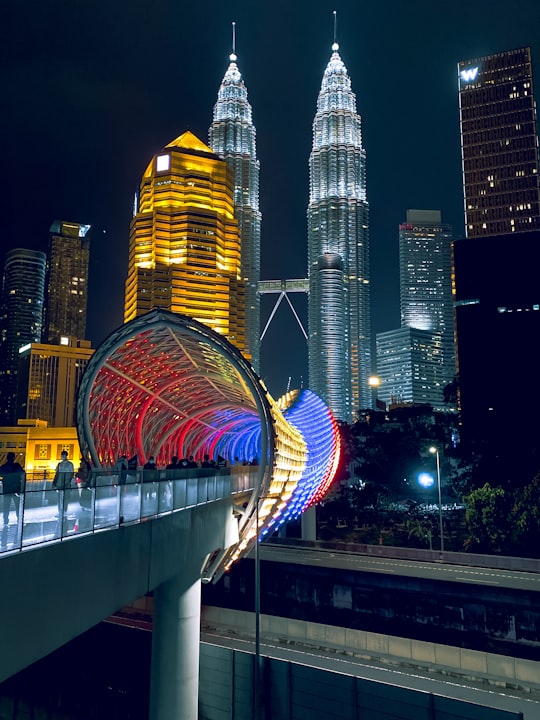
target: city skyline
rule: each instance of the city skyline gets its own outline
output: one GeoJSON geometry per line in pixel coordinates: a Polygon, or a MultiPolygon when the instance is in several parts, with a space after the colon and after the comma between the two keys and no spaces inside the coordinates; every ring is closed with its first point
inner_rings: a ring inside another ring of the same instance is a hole
{"type": "MultiPolygon", "coordinates": [[[[536,2],[517,2],[509,16],[501,2],[480,1],[472,8],[434,7],[426,1],[402,8],[396,0],[383,8],[360,8],[350,1],[315,9],[301,3],[286,9],[265,5],[255,8],[244,2],[181,10],[165,2],[151,9],[137,3],[113,9],[68,8],[55,1],[46,9],[35,1],[11,10],[3,29],[3,85],[9,111],[0,121],[7,144],[7,213],[2,233],[2,248],[24,247],[45,250],[48,227],[55,217],[70,217],[93,225],[87,334],[95,347],[121,323],[132,197],[148,158],[187,128],[206,141],[216,95],[231,52],[231,21],[236,21],[238,65],[248,88],[257,134],[262,222],[262,279],[305,277],[307,273],[307,240],[308,160],[317,95],[333,39],[333,10],[337,9],[337,37],[341,55],[351,77],[363,125],[370,220],[373,334],[399,326],[398,226],[407,207],[440,208],[458,238],[463,235],[463,204],[461,174],[457,65],[460,60],[526,46],[532,49],[534,86],[540,55],[540,8],[536,2]],[[20,189],[26,181],[37,189],[30,207],[20,189]],[[67,43],[50,42],[53,30],[74,39],[67,43]],[[142,37],[148,47],[160,48],[156,55],[141,53],[142,37]],[[25,219],[24,233],[20,232],[20,217],[25,219]],[[439,40],[444,27],[445,43],[439,40]]],[[[307,346],[291,313],[284,308],[271,326],[262,346],[261,375],[275,396],[284,391],[290,374],[293,388],[307,378],[307,346]],[[287,340],[287,357],[282,351],[284,336],[287,340]]],[[[271,310],[263,297],[261,327],[271,310]]],[[[299,310],[307,317],[307,303],[302,296],[299,310]]]]}

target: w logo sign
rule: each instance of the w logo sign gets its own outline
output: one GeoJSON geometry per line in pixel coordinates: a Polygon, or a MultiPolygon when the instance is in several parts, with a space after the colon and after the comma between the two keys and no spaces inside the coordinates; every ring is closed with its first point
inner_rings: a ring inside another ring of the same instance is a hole
{"type": "Polygon", "coordinates": [[[473,68],[469,68],[461,71],[460,73],[461,79],[465,82],[470,82],[475,80],[477,76],[478,72],[478,66],[473,68]]]}

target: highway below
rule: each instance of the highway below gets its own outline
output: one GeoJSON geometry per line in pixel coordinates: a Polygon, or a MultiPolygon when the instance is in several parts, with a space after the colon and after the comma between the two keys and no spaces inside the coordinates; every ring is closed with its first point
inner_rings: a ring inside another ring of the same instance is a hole
{"type": "MultiPolygon", "coordinates": [[[[540,694],[529,693],[451,677],[435,672],[423,672],[415,668],[408,670],[401,667],[390,666],[337,652],[331,653],[317,650],[312,647],[289,647],[285,644],[276,644],[265,641],[260,644],[260,655],[313,667],[422,692],[427,692],[491,708],[523,713],[523,720],[538,720],[540,716],[540,694]]],[[[203,630],[201,634],[201,642],[251,653],[255,652],[254,640],[231,635],[218,629],[214,631],[203,630]]]]}
{"type": "Polygon", "coordinates": [[[375,573],[443,581],[530,591],[540,591],[540,574],[536,573],[451,564],[441,561],[435,562],[415,561],[385,557],[375,557],[346,551],[324,550],[290,545],[268,544],[262,543],[259,547],[260,559],[266,561],[339,569],[356,572],[375,573]]]}

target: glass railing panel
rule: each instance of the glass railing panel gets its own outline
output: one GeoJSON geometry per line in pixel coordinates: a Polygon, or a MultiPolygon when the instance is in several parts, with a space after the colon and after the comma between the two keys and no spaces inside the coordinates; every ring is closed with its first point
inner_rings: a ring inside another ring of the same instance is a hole
{"type": "Polygon", "coordinates": [[[62,518],[58,516],[59,494],[55,489],[50,488],[50,482],[47,489],[38,490],[25,492],[23,521],[21,543],[25,547],[60,539],[62,534],[62,518]]]}
{"type": "MultiPolygon", "coordinates": [[[[67,525],[67,532],[64,532],[64,536],[78,535],[93,532],[94,528],[95,510],[95,495],[93,489],[87,488],[84,496],[79,494],[79,506],[73,509],[74,517],[72,523],[67,525]]],[[[71,513],[67,516],[70,517],[71,513]]]]}
{"type": "Polygon", "coordinates": [[[209,477],[199,478],[199,482],[198,484],[197,491],[196,504],[205,503],[207,498],[207,492],[209,477]]]}
{"type": "Polygon", "coordinates": [[[215,476],[210,476],[206,478],[206,488],[201,488],[201,492],[198,500],[199,504],[215,499],[215,476]]]}
{"type": "Polygon", "coordinates": [[[141,484],[128,483],[117,487],[119,494],[119,519],[122,523],[140,521],[141,513],[141,484]]]}
{"type": "Polygon", "coordinates": [[[181,479],[175,480],[173,482],[173,506],[175,510],[177,509],[186,508],[187,485],[187,481],[186,477],[181,479]]]}
{"type": "Polygon", "coordinates": [[[24,512],[25,500],[24,493],[7,494],[7,493],[0,496],[0,504],[5,503],[3,507],[4,513],[2,520],[2,529],[0,535],[0,553],[9,551],[16,550],[20,547],[24,512]]]}
{"type": "Polygon", "coordinates": [[[143,481],[141,488],[141,517],[149,517],[158,513],[158,494],[159,482],[154,481],[152,482],[143,481]]]}
{"type": "Polygon", "coordinates": [[[229,497],[231,494],[231,478],[230,473],[229,475],[223,476],[222,481],[221,496],[222,498],[229,497]]]}
{"type": "Polygon", "coordinates": [[[95,489],[95,504],[94,529],[100,529],[110,527],[118,524],[119,520],[119,508],[118,487],[113,485],[98,485],[95,489]]]}
{"type": "Polygon", "coordinates": [[[198,492],[198,481],[202,481],[202,478],[188,477],[186,481],[187,485],[186,490],[186,507],[193,506],[197,504],[198,492]]]}
{"type": "Polygon", "coordinates": [[[161,480],[159,484],[158,495],[158,510],[159,514],[164,514],[172,511],[173,507],[173,485],[171,480],[161,480]]]}

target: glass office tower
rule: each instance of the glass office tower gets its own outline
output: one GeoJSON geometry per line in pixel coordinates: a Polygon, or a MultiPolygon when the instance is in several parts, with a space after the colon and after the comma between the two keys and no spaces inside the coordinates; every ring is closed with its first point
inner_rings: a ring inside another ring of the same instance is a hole
{"type": "Polygon", "coordinates": [[[440,334],[440,342],[442,365],[442,376],[438,376],[438,385],[432,389],[434,395],[439,395],[438,406],[443,402],[442,388],[453,381],[456,372],[455,360],[451,260],[452,226],[442,223],[440,211],[426,210],[407,210],[406,222],[399,225],[400,296],[401,326],[414,328],[440,334]]]}
{"type": "Polygon", "coordinates": [[[399,329],[378,333],[376,337],[377,355],[377,374],[381,381],[376,396],[388,406],[396,404],[428,404],[436,411],[448,410],[444,403],[443,392],[445,381],[444,375],[442,339],[441,333],[404,326],[399,329]]]}
{"type": "Polygon", "coordinates": [[[407,210],[406,221],[399,226],[400,295],[401,328],[377,334],[377,374],[381,381],[377,397],[386,403],[428,404],[438,411],[455,411],[455,406],[445,402],[444,389],[454,379],[456,372],[455,361],[451,259],[452,227],[441,222],[441,213],[437,210],[407,210]]]}
{"type": "Polygon", "coordinates": [[[89,240],[87,236],[90,226],[72,222],[55,221],[50,228],[49,248],[47,264],[45,320],[44,340],[56,344],[62,336],[66,336],[84,339],[86,334],[87,307],[88,299],[89,240]]]}
{"type": "Polygon", "coordinates": [[[338,52],[339,46],[334,43],[330,60],[325,70],[317,103],[317,110],[313,124],[313,145],[309,161],[310,181],[309,205],[307,212],[308,228],[309,318],[309,387],[324,399],[335,415],[343,421],[352,421],[357,417],[358,409],[370,406],[371,396],[368,380],[371,370],[371,343],[368,218],[365,170],[365,152],[362,145],[360,117],[356,110],[356,100],[346,68],[338,52]]]}
{"type": "Polygon", "coordinates": [[[534,230],[540,228],[540,190],[536,108],[533,93],[532,68],[530,48],[522,48],[458,63],[458,74],[466,237],[471,238],[534,230]]]}
{"type": "Polygon", "coordinates": [[[226,161],[219,158],[209,147],[188,131],[176,138],[151,160],[143,175],[131,222],[128,273],[126,282],[124,317],[126,322],[155,308],[163,309],[189,316],[205,324],[224,336],[250,359],[245,343],[245,284],[242,279],[240,265],[240,239],[234,211],[233,188],[233,173],[226,161]]]}
{"type": "Polygon", "coordinates": [[[17,248],[8,252],[5,259],[0,312],[0,395],[2,399],[0,406],[0,425],[10,425],[16,423],[17,380],[18,376],[19,350],[22,346],[41,340],[46,266],[46,255],[42,252],[17,248]]]}
{"type": "Polygon", "coordinates": [[[234,206],[240,235],[241,251],[241,275],[245,288],[246,309],[245,314],[245,330],[247,351],[251,356],[251,362],[256,371],[260,372],[260,300],[258,292],[258,283],[260,278],[261,244],[261,214],[259,210],[259,162],[256,155],[256,131],[252,121],[252,110],[248,100],[247,91],[236,62],[237,58],[234,52],[230,56],[230,63],[219,88],[217,101],[213,111],[213,121],[209,131],[209,145],[215,153],[224,159],[233,171],[234,183],[234,206]]]}

